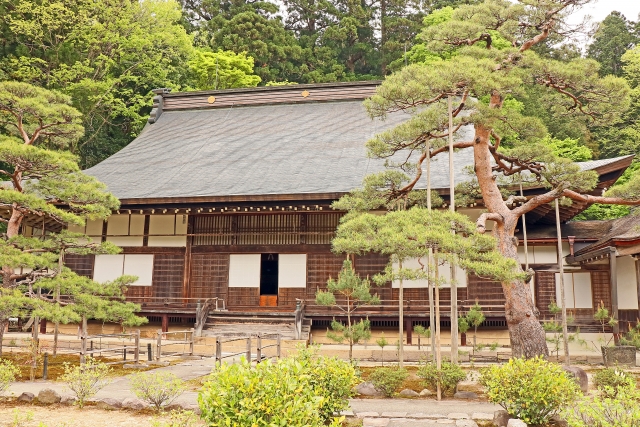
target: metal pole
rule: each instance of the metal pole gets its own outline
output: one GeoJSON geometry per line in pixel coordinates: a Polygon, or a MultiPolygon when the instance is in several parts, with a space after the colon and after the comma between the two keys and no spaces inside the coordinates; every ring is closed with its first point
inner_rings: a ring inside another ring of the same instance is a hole
{"type": "Polygon", "coordinates": [[[192,327],[190,331],[191,335],[190,346],[189,351],[189,353],[192,357],[194,353],[195,339],[195,329],[193,328],[192,327]]]}
{"type": "Polygon", "coordinates": [[[149,343],[147,345],[147,359],[150,363],[153,359],[152,350],[152,345],[153,344],[149,343]]]}
{"type": "Polygon", "coordinates": [[[562,325],[565,362],[566,366],[570,365],[570,359],[568,341],[567,312],[566,307],[564,279],[564,272],[562,246],[562,240],[560,223],[559,204],[558,198],[555,201],[556,229],[557,234],[558,258],[559,280],[562,315],[562,325]]]}
{"type": "Polygon", "coordinates": [[[45,352],[44,354],[43,367],[43,380],[47,380],[48,378],[48,352],[45,352]]]}
{"type": "MultiPolygon", "coordinates": [[[[455,263],[451,262],[451,282],[450,286],[451,294],[451,311],[450,315],[451,319],[451,363],[458,364],[458,325],[457,320],[458,316],[457,297],[456,270],[455,263]]],[[[452,102],[452,97],[448,96],[448,109],[449,123],[448,128],[449,150],[449,167],[450,201],[450,210],[455,213],[455,187],[453,155],[454,155],[453,144],[453,125],[452,102]]]]}

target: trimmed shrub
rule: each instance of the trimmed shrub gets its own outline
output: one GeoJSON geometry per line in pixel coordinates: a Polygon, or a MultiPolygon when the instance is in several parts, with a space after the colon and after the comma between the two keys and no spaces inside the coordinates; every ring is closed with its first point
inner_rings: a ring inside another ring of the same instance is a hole
{"type": "Polygon", "coordinates": [[[64,362],[64,373],[60,378],[75,395],[77,399],[76,404],[82,409],[87,399],[94,396],[100,390],[110,383],[108,376],[111,371],[109,366],[88,356],[84,365],[74,366],[64,362]]]}
{"type": "Polygon", "coordinates": [[[368,379],[374,386],[378,390],[388,397],[395,395],[396,391],[408,376],[408,372],[404,369],[396,367],[383,367],[375,369],[370,375],[368,379]]]}
{"type": "Polygon", "coordinates": [[[489,401],[499,404],[513,417],[532,425],[544,424],[566,406],[574,402],[581,393],[579,388],[575,381],[564,371],[560,365],[547,361],[540,357],[530,359],[511,359],[507,364],[491,366],[482,371],[480,382],[486,387],[489,401]]]}
{"type": "Polygon", "coordinates": [[[20,375],[20,370],[11,361],[4,359],[6,360],[0,360],[0,396],[7,390],[11,383],[15,381],[16,377],[20,375]]]}
{"type": "Polygon", "coordinates": [[[617,368],[605,368],[595,373],[593,377],[594,384],[601,393],[607,397],[614,397],[617,395],[619,388],[635,388],[636,384],[636,380],[629,374],[623,370],[616,367],[617,368]]]}
{"type": "Polygon", "coordinates": [[[155,406],[158,410],[174,401],[179,396],[185,391],[185,383],[175,375],[169,372],[164,372],[139,373],[131,374],[130,379],[131,389],[137,397],[155,406]]]}
{"type": "Polygon", "coordinates": [[[570,427],[640,427],[640,393],[633,387],[623,387],[618,389],[615,397],[601,395],[590,398],[584,398],[571,408],[564,410],[563,417],[568,423],[570,427]]]}
{"type": "Polygon", "coordinates": [[[333,358],[318,356],[317,350],[300,348],[298,354],[274,362],[268,361],[253,366],[245,360],[232,365],[224,364],[214,370],[199,393],[198,400],[201,411],[201,417],[211,426],[303,426],[318,427],[328,425],[338,427],[342,419],[334,417],[334,413],[347,408],[352,389],[358,383],[353,364],[333,358]]]}
{"type": "Polygon", "coordinates": [[[416,375],[423,380],[426,387],[432,390],[436,390],[438,381],[440,381],[442,392],[446,395],[451,395],[455,393],[458,383],[463,380],[468,376],[460,366],[449,362],[442,362],[440,371],[438,370],[435,363],[431,362],[427,362],[426,364],[420,366],[416,375]]]}

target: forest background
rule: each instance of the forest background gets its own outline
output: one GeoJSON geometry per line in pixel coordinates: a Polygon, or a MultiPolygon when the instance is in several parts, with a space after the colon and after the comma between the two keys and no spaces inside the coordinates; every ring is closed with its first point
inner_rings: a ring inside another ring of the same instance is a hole
{"type": "MultiPolygon", "coordinates": [[[[66,93],[81,113],[85,134],[71,149],[79,157],[81,168],[88,168],[120,150],[135,138],[145,125],[151,106],[151,89],[169,86],[173,91],[220,89],[266,85],[368,80],[378,80],[408,64],[447,60],[447,54],[429,52],[419,37],[424,28],[450,19],[454,8],[464,4],[480,3],[480,0],[285,0],[281,2],[241,0],[103,0],[0,0],[0,80],[20,81],[66,93]]],[[[619,12],[613,12],[601,22],[580,28],[581,34],[591,31],[590,43],[586,47],[551,39],[533,49],[540,55],[565,61],[581,56],[595,59],[600,65],[600,74],[624,77],[632,89],[632,107],[611,126],[592,127],[587,120],[552,118],[541,99],[543,89],[528,89],[526,95],[508,99],[509,105],[526,115],[540,118],[549,130],[545,141],[559,156],[579,161],[640,153],[640,23],[628,19],[619,12]]],[[[608,219],[628,214],[629,207],[594,205],[576,219],[608,219]]],[[[618,182],[623,183],[640,171],[640,162],[635,162],[618,182]]]]}

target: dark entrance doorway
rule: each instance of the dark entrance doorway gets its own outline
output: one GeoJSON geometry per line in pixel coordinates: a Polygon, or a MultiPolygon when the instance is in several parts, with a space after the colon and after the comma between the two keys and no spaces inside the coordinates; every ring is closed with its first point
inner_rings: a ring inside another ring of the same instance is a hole
{"type": "Polygon", "coordinates": [[[260,295],[278,295],[278,254],[269,253],[271,254],[261,254],[261,266],[260,289],[260,295]]]}

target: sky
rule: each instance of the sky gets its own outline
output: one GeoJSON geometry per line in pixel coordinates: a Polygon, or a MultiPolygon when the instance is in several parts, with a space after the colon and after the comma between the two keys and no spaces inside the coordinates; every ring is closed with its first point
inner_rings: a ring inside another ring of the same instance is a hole
{"type": "Polygon", "coordinates": [[[580,22],[585,15],[591,15],[593,23],[601,21],[609,14],[613,11],[620,11],[627,19],[635,21],[637,20],[640,13],[640,0],[596,0],[593,2],[583,7],[571,17],[571,22],[580,22]]]}

